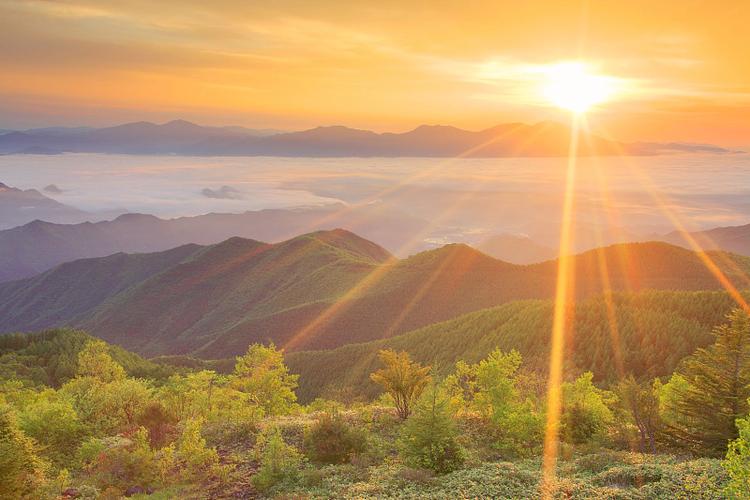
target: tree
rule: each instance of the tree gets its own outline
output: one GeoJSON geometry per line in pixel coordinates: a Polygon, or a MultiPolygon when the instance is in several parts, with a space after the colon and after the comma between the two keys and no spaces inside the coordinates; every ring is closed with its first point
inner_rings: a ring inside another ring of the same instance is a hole
{"type": "Polygon", "coordinates": [[[21,431],[18,425],[15,414],[9,405],[0,402],[0,498],[22,498],[33,495],[42,484],[44,479],[43,472],[43,465],[36,453],[34,442],[21,431]]]}
{"type": "Polygon", "coordinates": [[[563,406],[561,418],[563,436],[566,441],[576,444],[584,444],[601,434],[613,420],[613,416],[608,406],[608,402],[612,400],[612,394],[597,388],[593,384],[593,373],[585,372],[572,383],[567,382],[562,385],[563,401],[563,406]]]}
{"type": "Polygon", "coordinates": [[[442,388],[434,382],[421,396],[415,405],[413,414],[409,416],[403,427],[400,443],[401,453],[408,465],[418,468],[430,469],[438,473],[446,473],[458,469],[463,464],[465,457],[464,451],[457,441],[457,432],[450,406],[450,398],[442,388]]]}
{"type": "Polygon", "coordinates": [[[184,462],[186,466],[183,471],[186,479],[194,477],[206,477],[214,468],[219,462],[218,454],[214,448],[209,448],[201,434],[203,423],[202,419],[199,418],[195,419],[190,419],[186,421],[181,435],[177,442],[177,455],[184,462]]]}
{"type": "Polygon", "coordinates": [[[640,383],[631,375],[619,382],[615,389],[618,398],[618,407],[624,414],[626,421],[637,428],[639,439],[639,449],[642,453],[648,449],[652,453],[656,453],[656,439],[661,429],[662,425],[659,409],[659,396],[660,384],[658,379],[651,383],[640,383]]]}
{"type": "Polygon", "coordinates": [[[738,437],[738,430],[735,422],[748,413],[748,399],[750,395],[750,316],[740,309],[736,309],[728,315],[729,323],[714,329],[715,342],[711,346],[697,350],[694,354],[685,359],[670,383],[665,386],[667,403],[665,411],[673,416],[667,420],[667,430],[678,443],[697,452],[717,456],[724,455],[728,442],[738,437]]]}
{"type": "Polygon", "coordinates": [[[80,421],[70,400],[58,395],[52,389],[38,395],[36,400],[23,408],[18,417],[20,427],[26,435],[34,439],[43,446],[42,454],[56,465],[63,467],[70,454],[70,450],[75,450],[87,431],[80,421]]]}
{"type": "Polygon", "coordinates": [[[541,405],[534,394],[523,394],[519,388],[519,378],[518,371],[522,361],[521,355],[515,350],[507,353],[497,349],[477,364],[469,365],[461,361],[456,364],[456,371],[446,379],[445,384],[456,403],[473,409],[492,422],[496,428],[495,445],[499,450],[512,455],[521,455],[533,452],[534,444],[541,444],[542,440],[544,420],[543,412],[539,409],[541,405]]]}
{"type": "Polygon", "coordinates": [[[237,357],[233,379],[233,383],[236,388],[248,395],[249,400],[264,410],[267,415],[278,415],[288,412],[297,399],[294,390],[297,386],[298,375],[289,374],[287,366],[283,363],[283,352],[275,348],[273,343],[267,347],[259,344],[252,344],[244,356],[237,357]]]}
{"type": "Polygon", "coordinates": [[[370,378],[379,385],[393,398],[398,416],[404,421],[410,414],[413,402],[418,398],[430,380],[430,366],[424,367],[420,364],[412,361],[406,352],[396,352],[389,349],[379,351],[378,356],[385,367],[371,374],[370,378]]]}
{"type": "Polygon", "coordinates": [[[750,417],[747,418],[738,420],[737,423],[739,434],[738,438],[730,443],[726,457],[722,464],[729,475],[730,479],[726,489],[727,498],[750,498],[750,417]]]}
{"type": "Polygon", "coordinates": [[[80,377],[92,377],[106,383],[124,379],[126,374],[122,366],[113,360],[109,353],[109,348],[105,342],[97,340],[93,340],[88,342],[80,352],[78,356],[78,366],[77,375],[80,377]]]}
{"type": "Polygon", "coordinates": [[[259,490],[264,492],[282,483],[294,483],[300,478],[300,470],[304,463],[302,455],[292,446],[285,443],[278,428],[274,427],[260,437],[257,447],[260,451],[260,467],[251,480],[253,485],[259,490]]]}

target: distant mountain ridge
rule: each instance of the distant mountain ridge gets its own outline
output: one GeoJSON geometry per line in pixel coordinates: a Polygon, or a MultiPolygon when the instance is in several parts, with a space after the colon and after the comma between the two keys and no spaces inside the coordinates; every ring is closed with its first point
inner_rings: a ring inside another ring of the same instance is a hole
{"type": "MultiPolygon", "coordinates": [[[[208,247],[190,245],[159,253],[140,255],[122,254],[67,263],[33,278],[0,284],[0,332],[32,330],[64,325],[81,327],[95,335],[145,355],[191,354],[210,359],[229,357],[243,352],[250,343],[272,341],[288,350],[330,349],[347,344],[390,337],[473,311],[521,299],[547,299],[553,297],[558,272],[556,260],[523,267],[496,260],[465,245],[453,244],[399,260],[377,245],[345,230],[311,232],[274,245],[236,237],[208,247]]],[[[719,290],[721,286],[695,253],[661,242],[614,245],[574,256],[576,294],[582,298],[601,293],[607,282],[613,290],[719,290]],[[601,276],[602,258],[609,272],[608,282],[601,276]]],[[[729,254],[716,260],[730,279],[737,280],[750,271],[750,258],[729,254]]]]}
{"type": "Polygon", "coordinates": [[[306,232],[322,229],[344,228],[356,232],[389,248],[399,249],[428,223],[410,216],[374,205],[359,207],[333,204],[319,207],[283,209],[269,209],[233,214],[212,213],[199,216],[165,219],[143,214],[125,214],[111,221],[58,224],[37,220],[19,227],[0,231],[0,282],[32,277],[62,263],[84,258],[101,257],[120,252],[132,253],[157,252],[192,243],[204,245],[214,244],[235,236],[271,242],[278,242],[306,232]]]}
{"type": "MultiPolygon", "coordinates": [[[[750,255],[750,223],[745,225],[735,226],[718,227],[706,230],[693,232],[688,233],[691,239],[702,248],[706,250],[722,250],[743,255],[750,255]]],[[[658,237],[659,240],[686,248],[691,248],[691,244],[684,234],[678,231],[675,231],[658,237]]]]}
{"type": "Polygon", "coordinates": [[[62,203],[44,195],[35,189],[24,190],[6,185],[0,181],[0,229],[25,224],[35,219],[44,219],[57,222],[79,222],[89,218],[93,215],[62,203]]]}
{"type": "MultiPolygon", "coordinates": [[[[405,133],[379,133],[340,126],[326,126],[297,132],[249,131],[240,127],[205,127],[181,119],[161,124],[138,122],[97,129],[81,128],[52,128],[10,132],[0,135],[0,154],[50,154],[68,152],[135,154],[165,154],[219,156],[360,157],[454,157],[565,156],[568,152],[570,133],[569,127],[553,122],[543,122],[531,125],[519,123],[504,124],[478,131],[469,131],[450,126],[436,125],[423,125],[405,133]]],[[[715,146],[674,143],[640,143],[626,144],[591,135],[580,142],[579,155],[618,155],[622,154],[649,155],[678,152],[698,152],[728,153],[733,151],[715,146]]]]}
{"type": "Polygon", "coordinates": [[[526,236],[507,234],[496,234],[483,239],[476,246],[477,249],[497,259],[518,264],[530,264],[537,263],[556,258],[558,252],[554,249],[540,244],[526,236]]]}

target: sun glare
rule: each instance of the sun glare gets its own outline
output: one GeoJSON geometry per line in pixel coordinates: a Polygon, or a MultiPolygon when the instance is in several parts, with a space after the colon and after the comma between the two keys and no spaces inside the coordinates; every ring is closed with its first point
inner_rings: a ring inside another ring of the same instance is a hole
{"type": "Polygon", "coordinates": [[[543,94],[548,101],[559,107],[577,113],[584,113],[594,106],[608,100],[614,92],[614,86],[613,79],[609,77],[590,73],[586,65],[579,62],[566,62],[554,65],[545,70],[546,82],[543,88],[543,94]]]}

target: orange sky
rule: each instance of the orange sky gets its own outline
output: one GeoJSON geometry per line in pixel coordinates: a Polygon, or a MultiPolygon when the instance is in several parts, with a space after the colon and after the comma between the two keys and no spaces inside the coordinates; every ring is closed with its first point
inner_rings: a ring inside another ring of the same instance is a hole
{"type": "Polygon", "coordinates": [[[738,146],[750,146],[750,2],[743,0],[692,1],[688,0],[499,1],[268,1],[228,0],[196,1],[0,1],[0,128],[52,125],[105,125],[141,119],[160,121],[182,118],[208,124],[294,129],[334,124],[381,130],[403,131],[423,123],[439,123],[477,129],[505,122],[567,118],[541,99],[535,70],[560,61],[584,60],[596,71],[623,83],[615,98],[590,114],[590,123],[624,140],[686,140],[738,146]]]}

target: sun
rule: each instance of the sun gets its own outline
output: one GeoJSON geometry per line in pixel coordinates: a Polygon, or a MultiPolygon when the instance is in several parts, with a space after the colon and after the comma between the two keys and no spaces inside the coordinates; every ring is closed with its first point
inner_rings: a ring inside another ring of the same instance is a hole
{"type": "Polygon", "coordinates": [[[586,64],[579,62],[566,62],[553,65],[545,69],[546,82],[541,91],[549,102],[561,108],[569,110],[575,113],[584,113],[596,105],[607,101],[615,91],[613,79],[609,77],[590,73],[586,64]]]}

